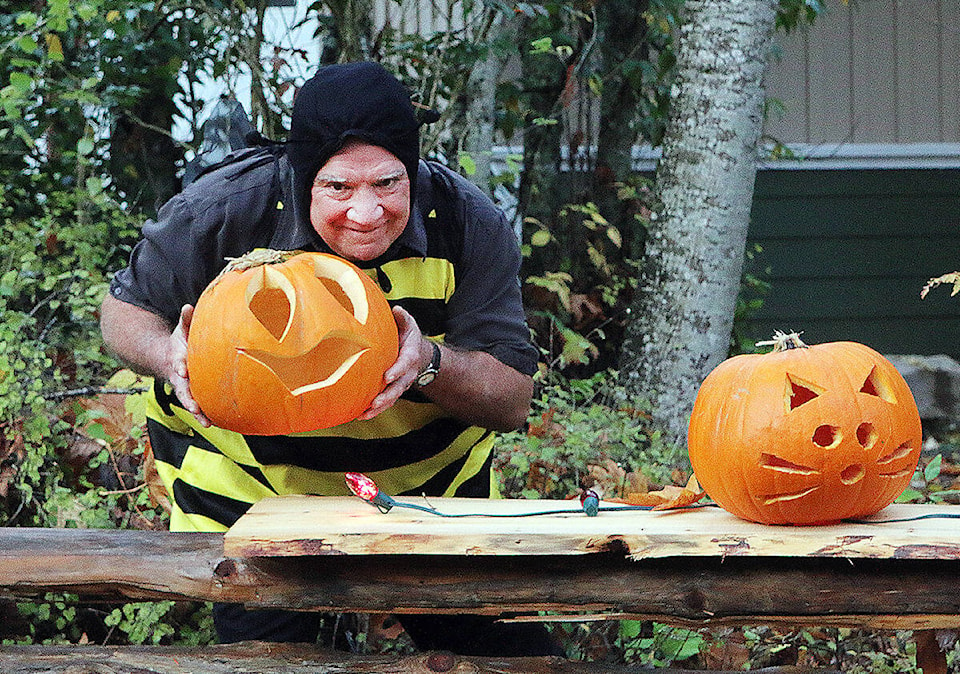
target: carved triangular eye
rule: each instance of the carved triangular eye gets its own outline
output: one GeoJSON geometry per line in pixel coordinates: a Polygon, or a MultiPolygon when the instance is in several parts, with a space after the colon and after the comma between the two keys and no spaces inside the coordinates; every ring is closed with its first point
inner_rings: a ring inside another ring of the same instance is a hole
{"type": "Polygon", "coordinates": [[[896,396],[884,377],[874,367],[869,374],[860,390],[861,393],[879,397],[888,402],[893,403],[897,402],[896,396]]]}
{"type": "Polygon", "coordinates": [[[811,383],[787,373],[787,411],[793,410],[821,395],[823,390],[811,383]]]}

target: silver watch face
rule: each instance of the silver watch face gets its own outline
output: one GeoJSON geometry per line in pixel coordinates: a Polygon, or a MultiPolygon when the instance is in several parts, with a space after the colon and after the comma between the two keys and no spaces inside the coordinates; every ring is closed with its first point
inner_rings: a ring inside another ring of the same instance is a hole
{"type": "Polygon", "coordinates": [[[437,373],[433,371],[428,371],[423,373],[418,376],[416,382],[418,386],[425,386],[431,383],[435,378],[437,373]]]}
{"type": "Polygon", "coordinates": [[[439,372],[440,367],[441,353],[437,344],[433,343],[433,357],[426,369],[418,374],[415,381],[418,386],[425,386],[431,383],[436,377],[439,372]]]}

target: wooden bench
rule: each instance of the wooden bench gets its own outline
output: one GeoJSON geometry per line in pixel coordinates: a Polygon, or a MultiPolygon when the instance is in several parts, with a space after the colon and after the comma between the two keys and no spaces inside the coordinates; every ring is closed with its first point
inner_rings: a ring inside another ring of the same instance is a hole
{"type": "Polygon", "coordinates": [[[63,590],[89,597],[143,599],[184,599],[241,602],[248,606],[346,612],[523,614],[518,620],[646,619],[692,627],[753,624],[811,625],[923,630],[960,627],[960,593],[957,589],[960,531],[953,506],[892,505],[867,522],[814,527],[773,527],[744,522],[716,508],[663,511],[604,512],[588,518],[575,501],[484,501],[461,499],[408,500],[452,517],[397,506],[385,514],[355,497],[288,497],[269,498],[256,505],[226,534],[0,528],[0,588],[17,597],[63,590]],[[563,512],[529,516],[544,510],[563,512]]]}

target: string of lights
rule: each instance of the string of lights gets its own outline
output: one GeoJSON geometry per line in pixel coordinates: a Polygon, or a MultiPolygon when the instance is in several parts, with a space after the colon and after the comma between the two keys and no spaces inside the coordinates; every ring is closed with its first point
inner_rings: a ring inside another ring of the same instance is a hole
{"type": "MultiPolygon", "coordinates": [[[[569,509],[552,509],[529,512],[513,513],[484,513],[480,512],[462,513],[448,513],[429,505],[422,505],[401,500],[383,493],[372,479],[361,473],[348,472],[344,475],[347,486],[354,495],[376,507],[384,514],[395,508],[405,508],[419,511],[443,518],[521,518],[554,515],[569,515],[581,512],[589,517],[597,517],[600,513],[630,511],[652,511],[654,506],[647,506],[623,504],[612,506],[601,505],[601,499],[595,491],[588,489],[583,491],[580,496],[581,511],[569,509]]],[[[843,522],[855,524],[883,524],[909,522],[930,519],[960,519],[960,513],[927,513],[915,516],[877,520],[848,519],[843,522]]],[[[684,505],[677,509],[716,508],[714,503],[684,505]]]]}
{"type": "MultiPolygon", "coordinates": [[[[399,500],[382,492],[371,478],[360,473],[345,473],[345,482],[352,493],[356,496],[378,508],[383,514],[395,507],[412,509],[447,518],[487,517],[516,518],[552,515],[566,515],[577,514],[578,511],[570,509],[555,509],[517,513],[447,513],[432,507],[399,500]]],[[[599,494],[592,490],[585,490],[580,495],[581,512],[591,518],[602,512],[645,511],[653,510],[652,506],[631,505],[627,504],[611,506],[601,506],[599,494]]],[[[687,507],[712,507],[711,503],[687,507]]]]}

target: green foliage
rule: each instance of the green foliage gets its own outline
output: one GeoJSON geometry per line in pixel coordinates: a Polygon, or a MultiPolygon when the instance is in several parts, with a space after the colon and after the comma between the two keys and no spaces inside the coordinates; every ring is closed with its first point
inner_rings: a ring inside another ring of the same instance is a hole
{"type": "Polygon", "coordinates": [[[621,495],[613,492],[627,490],[640,473],[655,483],[665,484],[673,482],[678,470],[688,476],[689,464],[684,448],[666,445],[658,432],[649,428],[646,404],[642,401],[629,400],[616,383],[616,373],[604,372],[584,380],[558,381],[543,386],[533,404],[528,430],[502,434],[498,438],[495,456],[495,466],[502,494],[509,497],[542,498],[566,498],[578,494],[581,488],[602,481],[607,496],[621,495]]]}
{"type": "MultiPolygon", "coordinates": [[[[525,240],[521,248],[524,259],[525,300],[536,342],[541,349],[548,370],[558,370],[568,376],[586,377],[597,371],[616,365],[621,333],[627,317],[626,309],[637,283],[638,263],[625,254],[623,239],[633,237],[633,232],[623,232],[603,216],[594,202],[564,204],[551,224],[532,218],[526,219],[525,240]]],[[[639,179],[635,186],[621,188],[621,199],[636,211],[634,222],[636,227],[645,227],[650,210],[647,204],[650,195],[649,180],[639,179]]]]}
{"type": "Polygon", "coordinates": [[[740,289],[736,302],[733,327],[731,337],[730,356],[745,353],[752,353],[756,351],[756,337],[751,334],[750,323],[763,306],[763,297],[771,290],[771,284],[766,280],[771,274],[769,267],[761,266],[763,249],[759,244],[748,245],[745,254],[745,267],[742,275],[740,289]]]}
{"type": "Polygon", "coordinates": [[[28,633],[20,638],[3,637],[3,645],[40,643],[45,644],[55,644],[76,643],[83,636],[77,624],[78,610],[78,600],[75,594],[46,593],[42,599],[35,602],[22,602],[17,605],[18,614],[27,624],[28,633]]]}
{"type": "Polygon", "coordinates": [[[897,503],[908,503],[957,504],[960,500],[960,480],[956,480],[957,466],[960,461],[960,446],[955,438],[951,437],[948,441],[942,444],[939,453],[929,457],[922,455],[910,484],[897,499],[897,503]]]}
{"type": "Polygon", "coordinates": [[[827,10],[826,3],[822,0],[780,0],[776,20],[776,29],[789,33],[798,28],[813,24],[817,18],[827,10]]]}
{"type": "Polygon", "coordinates": [[[175,634],[177,644],[187,647],[211,643],[215,638],[212,617],[212,603],[162,601],[128,603],[114,607],[102,605],[96,608],[87,607],[80,603],[76,595],[63,593],[48,593],[34,602],[21,602],[17,604],[17,612],[26,626],[26,632],[19,636],[3,636],[1,644],[62,644],[95,642],[106,644],[158,645],[171,643],[175,634]]]}
{"type": "Polygon", "coordinates": [[[704,641],[703,637],[696,631],[655,623],[650,623],[632,620],[620,621],[619,634],[620,642],[626,661],[659,667],[669,666],[676,662],[687,660],[697,656],[704,641]]]}
{"type": "MultiPolygon", "coordinates": [[[[10,463],[17,476],[13,484],[20,497],[5,515],[21,524],[44,524],[43,502],[57,493],[67,476],[57,461],[57,452],[64,447],[70,426],[52,409],[50,401],[65,388],[102,380],[107,369],[116,365],[102,353],[97,318],[98,306],[106,287],[108,269],[117,267],[125,254],[121,241],[135,234],[133,221],[100,189],[48,192],[45,199],[23,214],[22,204],[32,201],[24,188],[15,186],[0,196],[0,372],[0,459],[10,463]]],[[[39,184],[42,180],[38,175],[31,178],[39,184]]]]}
{"type": "Polygon", "coordinates": [[[136,645],[141,645],[147,643],[158,645],[165,637],[174,633],[174,629],[162,620],[174,606],[174,601],[159,601],[157,602],[142,602],[126,604],[122,607],[113,610],[104,621],[107,626],[115,628],[126,634],[130,643],[136,645]]]}

